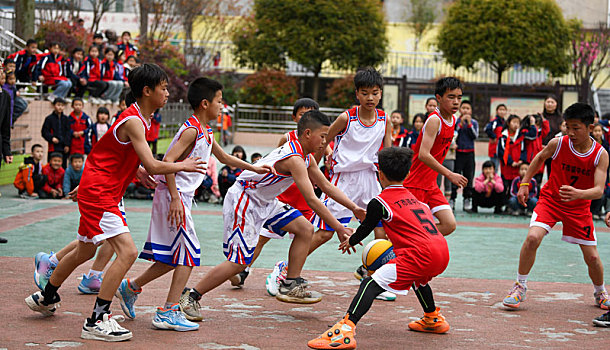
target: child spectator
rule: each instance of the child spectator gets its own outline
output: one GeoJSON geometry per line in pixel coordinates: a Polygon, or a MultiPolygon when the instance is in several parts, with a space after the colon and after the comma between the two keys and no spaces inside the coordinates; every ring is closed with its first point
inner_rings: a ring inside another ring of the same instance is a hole
{"type": "Polygon", "coordinates": [[[497,144],[500,139],[506,123],[505,118],[508,112],[505,104],[499,104],[496,108],[496,116],[485,126],[485,131],[489,138],[488,155],[495,165],[496,169],[500,166],[500,160],[497,155],[497,144]]]}
{"type": "Polygon", "coordinates": [[[102,33],[101,33],[98,32],[93,35],[93,41],[92,45],[97,47],[98,48],[98,52],[102,52],[105,48],[104,38],[102,33]]]}
{"type": "MultiPolygon", "coordinates": [[[[472,200],[473,182],[475,167],[475,146],[474,142],[478,136],[479,132],[478,122],[472,118],[472,106],[469,100],[462,100],[459,110],[461,117],[457,120],[456,131],[457,135],[456,142],[457,145],[454,172],[463,175],[469,181],[463,190],[463,211],[472,211],[472,200]]],[[[451,198],[454,202],[457,196],[457,186],[452,183],[451,198]]]]}
{"type": "Polygon", "coordinates": [[[435,97],[431,97],[427,99],[425,104],[426,114],[425,113],[426,120],[428,116],[435,111],[438,106],[438,102],[436,98],[435,97]]]}
{"type": "Polygon", "coordinates": [[[89,130],[89,135],[86,140],[89,144],[88,149],[92,149],[92,148],[97,142],[107,132],[111,126],[109,122],[110,113],[108,109],[104,107],[99,107],[96,113],[96,123],[92,124],[89,130]]]}
{"type": "Polygon", "coordinates": [[[262,155],[260,153],[256,153],[256,152],[251,155],[251,162],[252,164],[257,163],[255,162],[262,158],[262,155]]]}
{"type": "Polygon", "coordinates": [[[105,49],[104,54],[105,58],[101,61],[100,70],[102,80],[108,84],[108,88],[104,93],[105,98],[114,104],[118,105],[120,95],[124,86],[124,79],[123,75],[117,72],[117,66],[118,64],[115,60],[115,52],[109,47],[105,49]]]}
{"type": "Polygon", "coordinates": [[[516,115],[510,115],[506,123],[505,128],[498,142],[497,155],[501,162],[501,172],[505,190],[508,194],[512,180],[519,176],[519,168],[521,164],[527,161],[527,155],[524,140],[526,134],[530,136],[536,133],[535,126],[535,121],[530,119],[530,129],[520,130],[520,118],[516,115]]]}
{"type": "Polygon", "coordinates": [[[508,200],[508,209],[511,214],[516,216],[520,215],[524,215],[531,216],[532,213],[537,203],[538,199],[538,188],[536,179],[533,178],[530,183],[529,190],[529,197],[527,201],[527,207],[525,207],[519,203],[517,196],[521,182],[521,180],[525,175],[529,167],[529,163],[525,162],[519,165],[519,176],[514,178],[511,184],[510,191],[510,196],[508,200]]]}
{"type": "Polygon", "coordinates": [[[14,61],[12,59],[6,58],[2,64],[4,68],[4,72],[6,73],[11,72],[16,72],[16,65],[14,61]]]}
{"type": "Polygon", "coordinates": [[[218,184],[217,163],[215,157],[210,156],[207,165],[207,169],[206,174],[202,183],[198,190],[197,196],[203,201],[215,204],[219,203],[221,195],[218,184]]]}
{"type": "Polygon", "coordinates": [[[495,164],[490,160],[483,162],[482,172],[479,176],[475,178],[474,183],[473,201],[472,212],[477,214],[478,210],[478,207],[490,208],[494,207],[494,214],[498,214],[502,213],[502,208],[505,202],[504,187],[501,176],[496,173],[495,164]]]}
{"type": "Polygon", "coordinates": [[[89,49],[89,54],[83,63],[79,76],[87,81],[87,88],[90,92],[91,98],[91,102],[95,104],[100,104],[104,101],[101,98],[102,94],[108,89],[108,83],[102,80],[101,77],[99,54],[99,50],[98,46],[92,45],[89,49]]]}
{"type": "Polygon", "coordinates": [[[136,57],[132,55],[131,56],[127,56],[127,57],[123,65],[125,72],[125,77],[127,78],[129,74],[136,66],[136,57]]]}
{"type": "Polygon", "coordinates": [[[232,120],[228,109],[225,104],[225,106],[222,110],[217,119],[217,128],[220,133],[220,136],[222,145],[226,146],[231,138],[231,135],[228,128],[232,125],[232,120]]]}
{"type": "MultiPolygon", "coordinates": [[[[241,173],[242,169],[230,166],[224,166],[221,170],[218,176],[218,183],[220,192],[222,197],[224,198],[228,190],[235,182],[237,178],[241,173]]],[[[246,161],[247,159],[246,153],[242,146],[237,145],[233,149],[231,155],[246,161]]]]}
{"type": "MultiPolygon", "coordinates": [[[[454,172],[457,145],[456,141],[457,133],[454,133],[454,136],[442,165],[448,169],[452,172],[454,172]]],[[[442,182],[443,184],[443,195],[450,200],[448,201],[452,211],[456,210],[455,209],[455,200],[451,199],[452,187],[453,185],[449,179],[442,176],[443,175],[438,174],[437,179],[437,184],[440,189],[442,182]]]]}
{"type": "Polygon", "coordinates": [[[406,139],[407,134],[406,130],[403,125],[404,121],[403,112],[396,110],[391,113],[390,118],[392,125],[392,146],[401,146],[404,142],[405,137],[406,139]]]}
{"type": "Polygon", "coordinates": [[[73,89],[75,93],[75,97],[82,98],[87,88],[87,80],[79,75],[84,66],[83,60],[84,58],[84,51],[81,47],[77,47],[72,51],[72,55],[66,62],[65,71],[72,84],[73,89]]]}
{"type": "Polygon", "coordinates": [[[33,75],[33,80],[42,82],[43,84],[54,87],[54,93],[48,94],[47,99],[52,102],[57,97],[64,99],[68,94],[72,86],[72,82],[68,78],[65,71],[64,72],[63,58],[60,54],[61,47],[59,43],[55,42],[51,42],[49,46],[49,53],[42,55],[36,65],[33,75]]]}
{"type": "Polygon", "coordinates": [[[41,199],[45,199],[49,198],[58,199],[63,197],[64,193],[62,188],[65,170],[62,167],[62,154],[58,152],[52,152],[49,156],[49,163],[43,167],[42,172],[46,177],[46,181],[38,194],[41,199]]]}
{"type": "Polygon", "coordinates": [[[73,153],[70,157],[70,164],[65,172],[63,182],[63,187],[64,193],[68,199],[67,194],[73,190],[79,185],[81,177],[83,172],[84,164],[84,156],[79,153],[73,153]]]}
{"type": "Polygon", "coordinates": [[[420,132],[424,125],[426,118],[426,114],[419,113],[414,116],[412,124],[414,128],[408,133],[401,146],[406,147],[413,148],[417,141],[420,132]]]}
{"type": "Polygon", "coordinates": [[[560,130],[556,135],[555,133],[555,137],[561,137],[567,135],[567,125],[565,119],[560,125],[560,130]]]}
{"type": "Polygon", "coordinates": [[[117,113],[109,120],[110,125],[114,124],[114,123],[123,111],[128,108],[131,104],[131,100],[129,104],[127,104],[126,98],[127,100],[127,96],[131,90],[128,88],[124,88],[119,98],[119,102],[118,109],[117,113]]]}
{"type": "MultiPolygon", "coordinates": [[[[596,123],[593,128],[591,135],[595,141],[601,145],[607,152],[609,149],[609,145],[608,141],[604,137],[604,132],[603,127],[600,123],[596,123]]],[[[592,200],[590,208],[592,214],[595,219],[602,219],[604,215],[602,208],[607,198],[605,194],[601,198],[592,200]]],[[[608,177],[605,182],[608,183],[608,177]]]]}
{"type": "Polygon", "coordinates": [[[89,154],[90,150],[90,144],[85,140],[89,134],[91,125],[91,119],[87,114],[83,112],[84,103],[81,98],[75,98],[72,102],[72,109],[73,109],[68,118],[71,132],[70,154],[89,154]]]}
{"type": "Polygon", "coordinates": [[[146,141],[147,139],[148,144],[152,151],[153,155],[157,155],[157,143],[159,135],[160,128],[160,124],[162,117],[158,109],[153,113],[151,120],[151,124],[146,136],[146,141]]]}
{"type": "MultiPolygon", "coordinates": [[[[535,137],[525,136],[525,141],[524,139],[527,155],[527,162],[530,163],[533,159],[543,148],[542,142],[548,135],[550,131],[549,122],[539,114],[533,116],[534,118],[533,120],[529,115],[525,117],[522,123],[529,129],[528,120],[530,124],[535,119],[536,133],[535,137]]],[[[544,171],[544,166],[539,169],[539,170],[534,177],[536,179],[538,187],[538,191],[539,193],[544,171]]]]}
{"type": "Polygon", "coordinates": [[[19,195],[23,198],[38,198],[38,193],[46,181],[46,177],[42,173],[42,166],[41,161],[44,155],[44,150],[42,145],[38,144],[34,144],[31,148],[31,156],[24,159],[24,163],[20,167],[14,182],[14,186],[18,189],[19,195]]]}
{"type": "Polygon", "coordinates": [[[63,113],[65,106],[65,101],[60,98],[56,98],[52,103],[54,109],[52,113],[46,117],[41,130],[43,138],[49,143],[48,148],[49,156],[48,161],[50,161],[52,153],[57,152],[64,155],[62,163],[64,168],[65,168],[72,137],[71,136],[70,123],[68,117],[63,113]]]}
{"type": "Polygon", "coordinates": [[[36,54],[38,50],[38,46],[37,42],[33,39],[28,39],[25,48],[8,56],[7,59],[11,59],[15,64],[15,74],[18,81],[23,82],[30,82],[32,79],[32,73],[37,61],[37,57],[36,54]]]}
{"type": "Polygon", "coordinates": [[[11,99],[10,112],[11,118],[11,127],[17,119],[21,116],[28,107],[28,103],[24,99],[19,96],[19,92],[16,86],[16,77],[13,71],[8,71],[6,74],[6,82],[2,85],[2,89],[4,89],[9,95],[11,99]]]}
{"type": "Polygon", "coordinates": [[[126,57],[132,56],[137,57],[138,55],[138,50],[136,46],[131,43],[130,44],[131,36],[130,32],[126,31],[124,31],[121,35],[121,40],[122,41],[117,44],[118,51],[119,50],[123,51],[126,57]]]}

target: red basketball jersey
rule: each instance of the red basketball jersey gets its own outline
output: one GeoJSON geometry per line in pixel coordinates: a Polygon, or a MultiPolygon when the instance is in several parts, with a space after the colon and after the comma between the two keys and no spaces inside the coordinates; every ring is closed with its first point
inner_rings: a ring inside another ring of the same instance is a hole
{"type": "MultiPolygon", "coordinates": [[[[288,204],[294,208],[298,210],[309,220],[312,212],[296,184],[293,184],[276,198],[282,202],[288,204]]],[[[293,130],[285,134],[287,142],[298,141],[297,130],[293,130]]]]}
{"type": "Polygon", "coordinates": [[[102,205],[115,205],[119,203],[129,184],[133,179],[141,162],[133,147],[131,142],[123,142],[118,139],[116,133],[117,129],[129,119],[138,118],[142,123],[144,134],[148,131],[149,126],[146,120],[142,115],[138,103],[134,103],[123,112],[112,126],[96,144],[87,159],[81,180],[78,193],[78,199],[98,203],[102,205]]]}
{"type": "Polygon", "coordinates": [[[573,145],[568,136],[562,136],[559,140],[556,150],[552,157],[551,168],[551,174],[549,180],[543,187],[539,199],[552,200],[563,209],[590,211],[590,200],[579,199],[567,202],[562,202],[559,194],[559,190],[562,185],[569,185],[578,189],[591,189],[594,185],[594,181],[595,169],[597,166],[601,155],[603,151],[603,147],[592,139],[592,147],[585,153],[580,153],[574,149],[573,145]]]}
{"type": "Polygon", "coordinates": [[[396,255],[406,252],[406,249],[415,248],[419,249],[424,246],[437,245],[441,247],[447,245],[445,238],[436,228],[432,214],[427,206],[417,200],[409,190],[402,186],[398,185],[387,186],[376,198],[383,205],[385,213],[382,222],[383,227],[390,241],[392,242],[396,255]]]}
{"type": "Polygon", "coordinates": [[[413,149],[414,152],[412,165],[408,176],[403,183],[407,187],[426,189],[438,187],[436,181],[438,173],[423,163],[418,157],[426,126],[432,118],[436,118],[440,119],[440,127],[429,153],[442,165],[451,144],[455,133],[456,118],[453,114],[451,124],[443,119],[438,108],[437,108],[427,119],[420,133],[416,143],[413,149]]]}

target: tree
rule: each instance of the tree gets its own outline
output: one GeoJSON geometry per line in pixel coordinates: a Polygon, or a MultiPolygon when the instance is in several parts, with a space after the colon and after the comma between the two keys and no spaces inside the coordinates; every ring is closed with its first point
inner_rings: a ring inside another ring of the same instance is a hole
{"type": "Polygon", "coordinates": [[[428,31],[436,18],[435,0],[410,0],[411,8],[411,14],[408,18],[408,23],[415,33],[416,38],[414,47],[414,51],[417,51],[418,45],[426,31],[428,31]]]}
{"type": "Polygon", "coordinates": [[[313,98],[317,99],[319,92],[319,75],[325,63],[337,69],[353,70],[363,66],[376,66],[384,61],[388,42],[385,31],[385,22],[380,1],[376,0],[336,0],[332,1],[322,0],[254,0],[254,16],[250,18],[241,26],[234,31],[233,40],[235,47],[234,53],[239,64],[257,69],[264,67],[284,68],[288,57],[314,74],[314,87],[313,98]]]}
{"type": "Polygon", "coordinates": [[[15,33],[18,37],[26,39],[32,38],[34,35],[35,6],[35,0],[21,0],[16,2],[15,7],[16,16],[15,33]]]}
{"type": "Polygon", "coordinates": [[[498,84],[501,84],[502,73],[515,64],[528,67],[548,69],[553,76],[563,75],[569,71],[569,59],[567,55],[570,41],[570,29],[563,17],[561,10],[553,0],[456,0],[450,7],[445,21],[441,25],[436,43],[447,61],[456,68],[462,66],[470,69],[481,60],[489,64],[498,75],[498,84]]]}
{"type": "Polygon", "coordinates": [[[91,32],[96,33],[99,28],[99,24],[104,14],[109,11],[110,7],[115,4],[116,0],[88,0],[92,7],[93,16],[92,23],[91,32]]]}
{"type": "Polygon", "coordinates": [[[577,28],[571,44],[570,57],[572,64],[571,68],[577,89],[579,102],[590,103],[591,97],[591,89],[592,85],[602,86],[610,77],[607,73],[607,69],[610,68],[610,29],[604,24],[600,24],[598,29],[590,31],[585,31],[577,28]],[[597,80],[601,77],[604,79],[597,80]]]}

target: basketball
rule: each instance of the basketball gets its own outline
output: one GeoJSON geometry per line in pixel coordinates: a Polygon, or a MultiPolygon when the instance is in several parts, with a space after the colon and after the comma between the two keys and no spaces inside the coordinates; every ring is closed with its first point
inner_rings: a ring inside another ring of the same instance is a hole
{"type": "Polygon", "coordinates": [[[364,267],[371,273],[375,271],[383,265],[396,257],[393,251],[393,246],[391,242],[387,240],[381,239],[376,239],[367,244],[362,254],[362,262],[364,267]]]}

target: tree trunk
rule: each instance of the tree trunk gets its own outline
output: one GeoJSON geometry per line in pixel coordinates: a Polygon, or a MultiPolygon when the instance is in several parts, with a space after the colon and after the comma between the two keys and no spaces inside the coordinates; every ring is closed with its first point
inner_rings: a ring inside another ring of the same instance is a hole
{"type": "Polygon", "coordinates": [[[192,35],[193,27],[193,17],[187,16],[184,21],[183,26],[185,33],[185,40],[184,53],[187,63],[193,63],[193,59],[192,55],[193,51],[192,35]]]}
{"type": "Polygon", "coordinates": [[[313,91],[313,99],[316,101],[318,101],[319,93],[319,86],[320,82],[319,77],[320,70],[316,70],[317,71],[314,71],[313,91]]]}
{"type": "Polygon", "coordinates": [[[497,72],[497,84],[500,85],[502,84],[502,76],[505,69],[505,67],[498,67],[497,72]]]}
{"type": "Polygon", "coordinates": [[[588,78],[586,79],[582,79],[580,86],[577,87],[578,95],[578,102],[587,103],[589,103],[591,92],[590,84],[588,78]]]}
{"type": "Polygon", "coordinates": [[[146,42],[148,34],[148,17],[150,9],[149,2],[151,0],[138,0],[139,4],[140,16],[140,35],[139,42],[141,46],[145,42],[146,42]]]}
{"type": "Polygon", "coordinates": [[[25,40],[32,39],[34,35],[35,19],[35,0],[17,0],[15,6],[15,18],[16,18],[14,31],[17,36],[25,40]]]}

